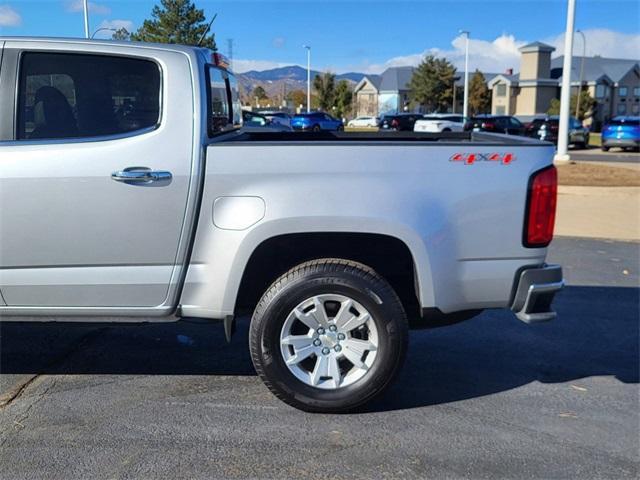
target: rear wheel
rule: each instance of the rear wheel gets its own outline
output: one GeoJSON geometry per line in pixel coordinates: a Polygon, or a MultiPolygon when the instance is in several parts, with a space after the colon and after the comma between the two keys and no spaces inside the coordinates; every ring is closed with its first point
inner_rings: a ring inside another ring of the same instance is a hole
{"type": "Polygon", "coordinates": [[[317,412],[340,412],[352,410],[379,395],[390,383],[402,364],[407,347],[408,325],[404,310],[397,296],[389,284],[373,270],[361,264],[339,259],[321,259],[299,265],[282,276],[267,290],[255,310],[250,326],[250,347],[252,360],[259,375],[270,390],[283,401],[302,410],[317,412]]]}
{"type": "Polygon", "coordinates": [[[312,129],[313,132],[319,132],[321,131],[321,127],[318,125],[314,125],[314,127],[312,129]]]}
{"type": "Polygon", "coordinates": [[[605,152],[609,151],[609,147],[603,146],[602,145],[601,150],[605,152]]]}

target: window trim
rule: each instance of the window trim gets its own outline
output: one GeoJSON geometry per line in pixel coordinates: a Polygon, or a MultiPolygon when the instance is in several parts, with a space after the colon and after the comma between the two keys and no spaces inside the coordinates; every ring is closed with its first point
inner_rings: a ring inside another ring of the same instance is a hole
{"type": "Polygon", "coordinates": [[[17,66],[14,86],[13,117],[13,133],[11,142],[15,142],[16,145],[28,145],[80,143],[110,141],[141,136],[157,130],[163,125],[165,104],[164,98],[165,88],[165,78],[162,66],[157,59],[142,55],[134,55],[114,53],[94,52],[89,53],[61,50],[22,49],[17,52],[17,66]],[[156,65],[159,75],[158,119],[154,125],[126,132],[106,135],[60,138],[52,139],[18,139],[18,129],[20,122],[20,96],[23,62],[24,55],[29,53],[44,54],[58,54],[82,56],[111,57],[148,61],[156,65]]]}

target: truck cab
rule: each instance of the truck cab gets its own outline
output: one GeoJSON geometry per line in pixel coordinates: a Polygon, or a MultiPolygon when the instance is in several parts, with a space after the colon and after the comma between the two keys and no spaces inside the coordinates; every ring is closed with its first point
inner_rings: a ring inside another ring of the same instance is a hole
{"type": "Polygon", "coordinates": [[[0,124],[2,203],[1,224],[4,232],[0,254],[2,273],[2,302],[14,312],[26,312],[44,309],[51,313],[78,314],[100,312],[106,314],[165,315],[174,312],[193,229],[201,178],[202,146],[208,137],[239,127],[242,121],[236,80],[226,67],[222,57],[204,49],[64,40],[48,40],[4,39],[0,78],[0,124]]]}

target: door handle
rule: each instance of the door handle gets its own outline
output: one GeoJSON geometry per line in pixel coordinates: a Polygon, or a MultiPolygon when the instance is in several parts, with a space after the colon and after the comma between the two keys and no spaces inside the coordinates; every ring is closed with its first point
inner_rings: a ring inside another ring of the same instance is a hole
{"type": "Polygon", "coordinates": [[[168,171],[154,171],[146,167],[128,167],[123,170],[114,172],[111,175],[112,180],[129,184],[147,184],[155,182],[161,182],[168,183],[172,178],[172,174],[168,171]]]}

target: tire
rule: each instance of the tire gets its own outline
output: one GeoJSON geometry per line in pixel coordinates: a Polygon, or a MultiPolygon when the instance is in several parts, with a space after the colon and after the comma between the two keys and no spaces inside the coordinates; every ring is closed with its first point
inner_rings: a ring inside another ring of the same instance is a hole
{"type": "Polygon", "coordinates": [[[408,321],[400,300],[390,285],[372,269],[359,263],[340,259],[319,259],[300,264],[287,272],[274,282],[259,301],[252,317],[249,334],[251,358],[257,373],[268,388],[280,399],[291,406],[305,411],[335,413],[351,411],[372,400],[388,387],[403,364],[408,342],[408,321]],[[324,335],[320,335],[322,328],[312,321],[318,315],[328,321],[331,328],[342,323],[346,326],[330,334],[329,327],[324,335]],[[315,339],[308,346],[293,347],[289,339],[315,339]],[[288,366],[285,357],[290,361],[301,356],[299,352],[308,352],[310,347],[315,353],[307,353],[306,358],[288,366]],[[329,366],[323,370],[327,375],[314,375],[321,365],[336,365],[333,376],[329,366]],[[359,346],[365,344],[377,347],[354,354],[353,345],[359,346]],[[351,331],[347,330],[349,324],[354,325],[366,319],[365,323],[351,331]],[[315,329],[303,324],[300,318],[314,325],[315,329]],[[290,333],[294,327],[301,328],[296,335],[290,333]],[[338,343],[329,343],[331,334],[338,343]],[[339,321],[349,317],[345,323],[339,321]],[[310,307],[302,308],[307,302],[310,307]],[[340,315],[344,308],[345,316],[340,315]]]}
{"type": "Polygon", "coordinates": [[[443,132],[451,132],[451,129],[450,128],[446,128],[441,131],[443,132]]]}
{"type": "Polygon", "coordinates": [[[313,132],[319,132],[321,131],[321,127],[318,125],[314,125],[314,127],[312,129],[313,132]]]}
{"type": "Polygon", "coordinates": [[[601,149],[603,152],[607,152],[609,151],[609,147],[603,146],[602,145],[601,149]]]}
{"type": "Polygon", "coordinates": [[[340,132],[344,131],[344,126],[341,125],[337,127],[337,131],[340,132]]]}

